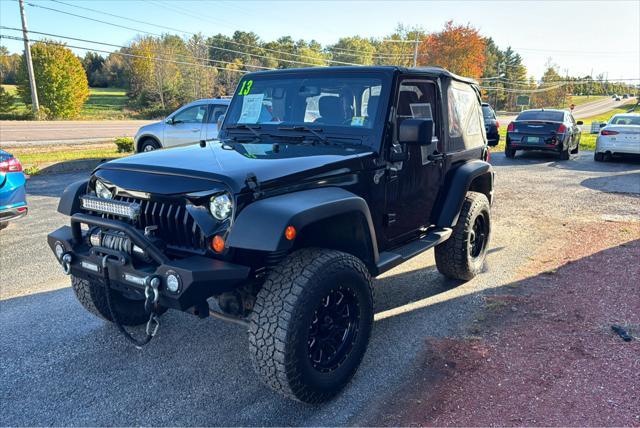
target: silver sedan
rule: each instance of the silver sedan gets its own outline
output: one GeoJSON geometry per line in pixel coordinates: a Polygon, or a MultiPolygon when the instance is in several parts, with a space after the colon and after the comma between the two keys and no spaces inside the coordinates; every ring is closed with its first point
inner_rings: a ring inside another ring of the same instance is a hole
{"type": "Polygon", "coordinates": [[[137,152],[150,151],[158,149],[194,143],[203,140],[216,138],[218,133],[218,121],[226,112],[230,99],[201,99],[185,105],[168,116],[164,120],[141,127],[134,138],[134,145],[137,152]]]}

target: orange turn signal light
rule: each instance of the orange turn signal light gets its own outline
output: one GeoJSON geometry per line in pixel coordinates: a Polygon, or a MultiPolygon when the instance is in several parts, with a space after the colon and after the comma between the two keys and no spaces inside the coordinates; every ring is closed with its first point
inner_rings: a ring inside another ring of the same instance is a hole
{"type": "Polygon", "coordinates": [[[287,226],[285,230],[285,237],[286,239],[291,241],[295,239],[297,232],[294,226],[287,226]]]}
{"type": "Polygon", "coordinates": [[[218,253],[222,253],[223,252],[225,247],[225,242],[224,240],[221,236],[217,235],[214,237],[211,242],[211,246],[214,251],[218,253]]]}

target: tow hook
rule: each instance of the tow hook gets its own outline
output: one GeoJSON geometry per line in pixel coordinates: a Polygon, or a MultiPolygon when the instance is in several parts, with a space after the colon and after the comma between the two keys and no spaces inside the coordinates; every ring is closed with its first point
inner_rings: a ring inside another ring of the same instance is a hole
{"type": "Polygon", "coordinates": [[[71,270],[72,255],[70,253],[66,253],[62,256],[61,261],[64,274],[69,275],[71,270]]]}

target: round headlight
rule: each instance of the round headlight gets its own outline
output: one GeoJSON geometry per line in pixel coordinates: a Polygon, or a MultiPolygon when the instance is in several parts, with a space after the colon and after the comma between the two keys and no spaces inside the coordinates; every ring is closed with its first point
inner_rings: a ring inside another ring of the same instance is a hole
{"type": "Polygon", "coordinates": [[[100,198],[108,199],[112,199],[113,198],[113,194],[112,193],[102,181],[98,180],[97,180],[95,184],[96,195],[100,198]]]}
{"type": "Polygon", "coordinates": [[[211,198],[210,203],[210,210],[212,215],[218,220],[225,220],[231,215],[233,204],[231,197],[228,193],[223,193],[218,195],[211,198]]]}

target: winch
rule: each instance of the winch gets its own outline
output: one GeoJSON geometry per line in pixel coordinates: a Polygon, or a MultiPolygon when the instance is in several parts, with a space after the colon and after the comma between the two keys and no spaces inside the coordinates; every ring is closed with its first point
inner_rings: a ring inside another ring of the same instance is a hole
{"type": "Polygon", "coordinates": [[[151,259],[142,248],[132,243],[131,239],[124,232],[105,230],[98,228],[93,228],[89,235],[89,245],[96,247],[102,247],[113,250],[123,252],[129,255],[132,255],[146,262],[150,262],[151,259]]]}

